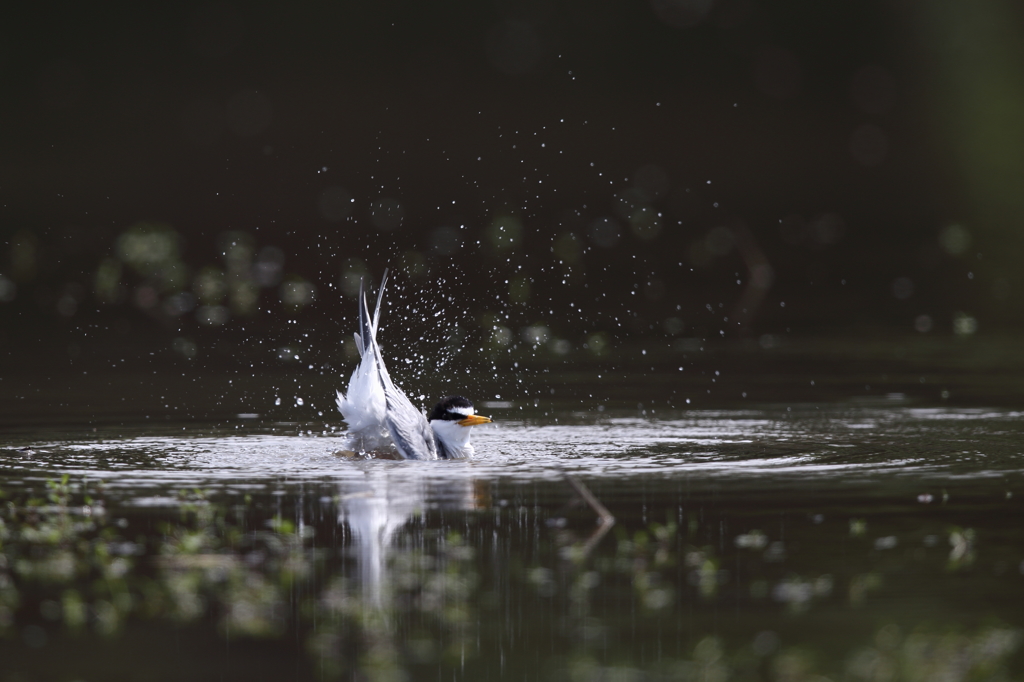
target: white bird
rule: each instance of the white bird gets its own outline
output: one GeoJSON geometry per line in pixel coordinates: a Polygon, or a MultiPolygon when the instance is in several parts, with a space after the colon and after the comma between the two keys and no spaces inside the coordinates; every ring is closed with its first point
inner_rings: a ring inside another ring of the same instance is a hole
{"type": "Polygon", "coordinates": [[[492,422],[489,418],[475,414],[472,403],[462,396],[451,396],[438,403],[428,417],[415,408],[403,391],[393,383],[385,366],[376,336],[387,274],[385,270],[373,316],[370,317],[362,283],[359,294],[359,330],[354,336],[361,359],[349,382],[347,395],[337,391],[337,406],[347,424],[353,449],[360,452],[375,453],[394,451],[403,459],[458,459],[472,456],[473,448],[469,441],[472,426],[492,422]]]}

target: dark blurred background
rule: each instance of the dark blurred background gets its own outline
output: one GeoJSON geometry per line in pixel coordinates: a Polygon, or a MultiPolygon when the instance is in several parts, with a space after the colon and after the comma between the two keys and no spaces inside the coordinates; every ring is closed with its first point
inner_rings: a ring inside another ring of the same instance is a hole
{"type": "Polygon", "coordinates": [[[762,351],[808,338],[843,339],[854,345],[887,337],[956,344],[984,337],[1014,338],[1022,328],[1021,218],[1024,212],[1024,13],[1010,0],[828,3],[814,1],[710,0],[424,3],[393,0],[369,3],[29,3],[6,10],[0,47],[0,359],[5,373],[93,360],[109,366],[136,356],[269,368],[275,362],[344,373],[353,353],[337,340],[349,337],[360,277],[378,281],[385,265],[395,269],[394,311],[405,310],[391,336],[488,354],[590,360],[626,349],[688,356],[725,344],[762,351]]]}

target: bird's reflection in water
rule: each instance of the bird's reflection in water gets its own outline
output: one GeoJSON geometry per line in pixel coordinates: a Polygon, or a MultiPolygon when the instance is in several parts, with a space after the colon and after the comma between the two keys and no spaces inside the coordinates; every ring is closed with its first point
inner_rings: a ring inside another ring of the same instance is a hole
{"type": "Polygon", "coordinates": [[[345,481],[340,492],[339,523],[347,524],[352,536],[352,552],[356,558],[362,595],[366,604],[378,608],[386,606],[389,565],[393,542],[398,532],[415,518],[425,514],[428,499],[432,508],[467,511],[481,508],[481,496],[472,479],[460,478],[442,481],[432,480],[427,482],[404,466],[391,466],[385,462],[371,460],[356,463],[365,473],[361,482],[345,481]]]}
{"type": "Polygon", "coordinates": [[[421,507],[424,497],[421,485],[407,479],[392,480],[385,469],[366,467],[366,476],[362,486],[353,486],[342,493],[339,523],[346,523],[352,535],[364,599],[370,604],[377,607],[382,606],[382,582],[385,576],[388,549],[397,530],[404,526],[421,507]]]}

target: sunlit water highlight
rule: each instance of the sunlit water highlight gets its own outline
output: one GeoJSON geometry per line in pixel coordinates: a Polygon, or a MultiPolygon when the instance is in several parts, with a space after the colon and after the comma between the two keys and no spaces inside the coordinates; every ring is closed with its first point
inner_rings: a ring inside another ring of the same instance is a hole
{"type": "Polygon", "coordinates": [[[717,480],[744,486],[766,477],[822,483],[849,482],[882,476],[949,477],[1017,476],[1024,467],[1024,457],[1014,444],[1024,442],[1024,413],[1002,410],[817,408],[803,410],[690,412],[658,419],[609,415],[565,414],[560,420],[506,421],[474,428],[473,440],[477,454],[471,461],[405,462],[350,459],[343,454],[349,446],[342,430],[320,430],[295,424],[262,424],[118,429],[119,435],[92,434],[55,441],[28,439],[9,448],[4,468],[23,480],[63,473],[88,479],[101,479],[133,499],[146,490],[184,486],[212,486],[245,491],[262,486],[289,488],[311,481],[357,482],[372,471],[386,472],[390,479],[421,483],[462,480],[542,480],[570,473],[593,479],[641,480],[648,476],[717,480]]]}

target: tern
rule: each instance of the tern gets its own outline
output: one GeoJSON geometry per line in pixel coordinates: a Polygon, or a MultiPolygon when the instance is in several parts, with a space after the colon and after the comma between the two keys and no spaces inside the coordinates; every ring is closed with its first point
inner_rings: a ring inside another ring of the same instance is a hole
{"type": "Polygon", "coordinates": [[[477,415],[471,402],[462,396],[450,396],[439,402],[428,417],[414,407],[404,392],[393,383],[387,370],[376,337],[383,297],[388,274],[386,269],[377,297],[374,315],[370,316],[362,281],[359,293],[359,330],[354,334],[360,361],[349,382],[347,395],[337,391],[337,406],[347,426],[353,449],[368,453],[396,452],[401,458],[414,460],[463,459],[472,456],[473,448],[469,441],[472,426],[492,422],[489,418],[477,415]]]}

